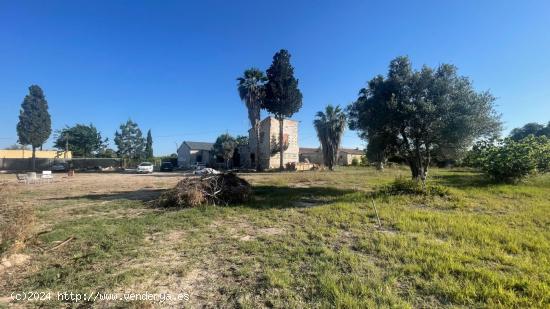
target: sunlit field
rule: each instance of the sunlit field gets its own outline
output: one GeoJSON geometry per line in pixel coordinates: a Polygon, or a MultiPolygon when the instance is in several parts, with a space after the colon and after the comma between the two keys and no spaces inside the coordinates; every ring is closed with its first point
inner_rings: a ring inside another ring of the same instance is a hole
{"type": "Polygon", "coordinates": [[[71,301],[58,299],[57,292],[94,293],[100,292],[171,293],[188,293],[188,300],[169,302],[96,300],[94,305],[113,307],[167,307],[178,304],[191,307],[341,307],[346,308],[467,306],[472,307],[550,307],[550,176],[537,176],[517,185],[493,184],[478,173],[466,170],[431,170],[429,182],[449,188],[446,196],[372,194],[382,185],[390,183],[397,177],[410,177],[408,168],[388,168],[383,173],[370,168],[341,168],[334,172],[310,172],[242,174],[253,186],[254,200],[244,205],[230,206],[207,206],[190,209],[169,210],[153,208],[151,201],[164,189],[172,187],[182,176],[177,173],[158,173],[150,175],[101,174],[78,174],[73,178],[56,177],[52,184],[18,185],[13,181],[14,175],[1,175],[0,180],[7,181],[3,193],[9,206],[26,210],[25,215],[31,221],[25,239],[15,244],[2,244],[3,255],[14,260],[0,272],[0,305],[73,306],[90,305],[94,300],[71,301]],[[49,301],[13,302],[9,294],[20,291],[39,291],[55,293],[49,301]]]}

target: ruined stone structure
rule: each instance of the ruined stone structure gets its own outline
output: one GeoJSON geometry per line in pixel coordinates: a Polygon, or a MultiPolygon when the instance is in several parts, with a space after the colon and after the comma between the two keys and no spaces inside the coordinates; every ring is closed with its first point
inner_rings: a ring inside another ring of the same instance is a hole
{"type": "MultiPolygon", "coordinates": [[[[256,156],[256,139],[253,130],[249,130],[249,144],[238,146],[230,163],[230,168],[254,168],[256,160],[259,160],[262,169],[270,169],[279,168],[280,161],[279,145],[279,121],[273,117],[269,116],[260,122],[260,154],[256,156]]],[[[213,143],[184,141],[178,149],[178,167],[190,168],[198,164],[202,164],[216,168],[220,165],[212,152],[213,143]]],[[[290,119],[284,119],[284,143],[285,147],[283,164],[285,167],[287,163],[299,163],[298,130],[298,122],[290,119]]],[[[221,166],[225,165],[221,160],[221,166]]]]}
{"type": "MultiPolygon", "coordinates": [[[[255,155],[256,149],[256,139],[253,130],[249,130],[249,143],[247,159],[243,160],[251,167],[255,167],[255,160],[259,159],[260,165],[262,169],[268,169],[279,168],[280,163],[279,142],[279,121],[273,117],[269,116],[260,122],[260,151],[259,155],[255,155]]],[[[283,120],[284,129],[283,144],[285,148],[283,160],[283,164],[285,167],[287,163],[299,163],[298,122],[290,119],[283,120]]],[[[243,162],[242,156],[240,161],[243,162]]]]}

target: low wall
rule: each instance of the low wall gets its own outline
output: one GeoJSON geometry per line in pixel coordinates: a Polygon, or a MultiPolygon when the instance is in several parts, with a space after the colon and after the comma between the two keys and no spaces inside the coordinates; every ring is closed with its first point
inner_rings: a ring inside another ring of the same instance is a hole
{"type": "MultiPolygon", "coordinates": [[[[56,159],[36,158],[36,171],[50,170],[54,164],[66,163],[74,169],[91,169],[99,167],[122,167],[122,160],[117,158],[75,158],[66,160],[62,159],[56,159]]],[[[32,171],[32,158],[20,158],[16,159],[4,158],[0,158],[0,170],[17,172],[22,171],[32,171]]]]}

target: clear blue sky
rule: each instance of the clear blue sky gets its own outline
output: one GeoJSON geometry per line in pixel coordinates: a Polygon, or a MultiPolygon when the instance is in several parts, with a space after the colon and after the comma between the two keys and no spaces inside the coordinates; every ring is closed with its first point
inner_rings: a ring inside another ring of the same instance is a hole
{"type": "MultiPolygon", "coordinates": [[[[4,1],[0,2],[0,149],[15,143],[19,107],[29,85],[38,83],[44,90],[49,102],[53,130],[77,123],[93,123],[110,140],[120,124],[131,117],[143,130],[152,129],[156,155],[173,153],[182,140],[211,141],[220,133],[245,134],[248,127],[247,112],[236,91],[236,78],[249,66],[267,69],[275,52],[282,48],[289,49],[303,96],[303,108],[293,118],[301,121],[299,142],[301,146],[318,146],[312,122],[315,113],[329,103],[347,105],[356,98],[358,90],[376,74],[385,74],[390,60],[399,55],[409,55],[416,67],[426,64],[432,66],[447,62],[457,65],[460,73],[471,77],[477,90],[490,90],[498,99],[497,103],[508,131],[527,122],[547,123],[550,119],[550,1],[322,1],[4,1]]],[[[364,145],[354,132],[345,133],[344,146],[353,147],[364,145]]],[[[46,146],[51,147],[51,137],[46,146]]]]}

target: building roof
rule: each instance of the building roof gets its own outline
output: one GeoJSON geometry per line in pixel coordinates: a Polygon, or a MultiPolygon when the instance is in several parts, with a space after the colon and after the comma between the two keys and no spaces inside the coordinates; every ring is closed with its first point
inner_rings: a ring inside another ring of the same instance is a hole
{"type": "Polygon", "coordinates": [[[363,155],[364,153],[364,151],[359,149],[354,149],[343,148],[339,149],[339,151],[344,153],[356,155],[363,155]]]}
{"type": "Polygon", "coordinates": [[[187,145],[190,149],[195,150],[205,150],[209,151],[212,150],[213,146],[213,143],[203,142],[184,141],[183,143],[187,145]]]}
{"type": "MultiPolygon", "coordinates": [[[[340,147],[339,152],[344,153],[356,155],[363,155],[365,151],[358,149],[341,148],[340,147]]],[[[299,148],[299,153],[302,154],[308,154],[320,152],[320,148],[309,148],[301,147],[303,148],[299,148]]]]}
{"type": "Polygon", "coordinates": [[[299,149],[299,154],[301,154],[316,153],[320,151],[320,149],[318,148],[308,148],[302,147],[300,148],[299,149]]]}

